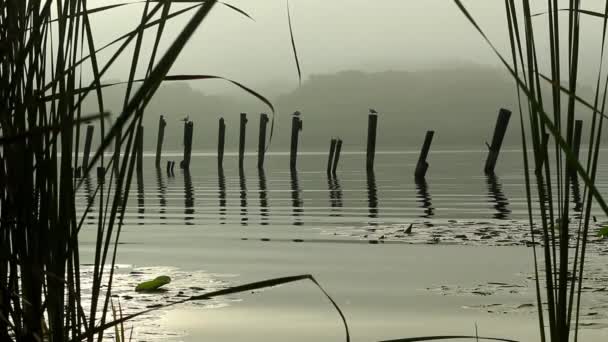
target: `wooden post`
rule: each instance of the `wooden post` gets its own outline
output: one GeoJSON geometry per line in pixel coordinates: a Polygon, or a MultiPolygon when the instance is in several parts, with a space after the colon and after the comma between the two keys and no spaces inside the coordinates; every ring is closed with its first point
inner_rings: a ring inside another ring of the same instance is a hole
{"type": "Polygon", "coordinates": [[[426,160],[429,152],[434,134],[434,131],[427,131],[424,143],[422,147],[421,153],[416,167],[415,174],[416,179],[424,179],[429,165],[426,160]]]}
{"type": "Polygon", "coordinates": [[[171,161],[167,161],[166,172],[167,170],[167,175],[170,176],[171,174],[171,161]]]}
{"type": "Polygon", "coordinates": [[[137,131],[136,138],[136,149],[137,157],[136,161],[137,163],[136,165],[137,169],[136,169],[138,176],[143,172],[143,138],[144,128],[143,126],[139,126],[137,131]]]}
{"type": "Polygon", "coordinates": [[[119,177],[120,169],[120,161],[121,145],[122,133],[122,129],[120,129],[117,134],[115,139],[114,152],[113,168],[116,175],[115,177],[117,178],[119,177]]]}
{"type": "Polygon", "coordinates": [[[223,167],[224,148],[225,144],[225,132],[226,128],[224,119],[220,117],[219,123],[218,144],[218,169],[222,169],[223,167]]]}
{"type": "MultiPolygon", "coordinates": [[[[580,160],[580,150],[581,138],[583,121],[581,120],[576,120],[575,123],[573,142],[573,152],[575,156],[577,161],[580,160]]],[[[577,180],[577,172],[575,168],[571,168],[571,177],[573,178],[573,182],[577,180]]]]}
{"type": "MultiPolygon", "coordinates": [[[[89,158],[91,147],[94,130],[94,126],[92,125],[88,125],[87,128],[85,142],[83,161],[83,173],[87,171],[89,168],[89,158]]],[[[88,174],[86,172],[85,176],[88,174]]]]}
{"type": "Polygon", "coordinates": [[[334,157],[337,140],[335,139],[331,139],[330,148],[327,166],[327,175],[330,176],[332,170],[334,157]]]}
{"type": "Polygon", "coordinates": [[[368,118],[368,132],[367,149],[366,168],[368,172],[373,171],[374,167],[375,154],[376,144],[377,122],[378,118],[377,112],[371,109],[368,118]]]}
{"type": "Polygon", "coordinates": [[[245,142],[246,136],[246,135],[247,113],[241,113],[240,116],[240,123],[239,144],[239,169],[243,169],[244,163],[244,156],[245,148],[246,140],[245,142]]]}
{"type": "Polygon", "coordinates": [[[105,168],[100,166],[101,167],[97,167],[97,178],[99,183],[104,183],[105,179],[105,168]]]}
{"type": "Polygon", "coordinates": [[[290,153],[290,170],[296,170],[297,157],[299,132],[302,130],[302,121],[300,118],[301,113],[297,111],[293,114],[292,121],[291,146],[290,153]]]}
{"type": "Polygon", "coordinates": [[[180,168],[185,170],[189,170],[191,159],[192,144],[193,136],[193,121],[185,121],[184,128],[184,159],[180,163],[180,168]]]}
{"type": "Polygon", "coordinates": [[[332,176],[334,177],[336,176],[336,172],[338,165],[339,162],[342,145],[342,141],[343,140],[339,139],[337,141],[335,152],[332,169],[332,176]]]}
{"type": "Polygon", "coordinates": [[[262,113],[260,117],[259,139],[258,146],[258,169],[263,169],[266,146],[266,135],[267,125],[269,121],[267,114],[262,113]]]}
{"type": "Polygon", "coordinates": [[[578,160],[579,160],[580,150],[581,138],[583,121],[581,120],[576,120],[575,123],[574,135],[573,140],[573,152],[577,159],[578,160]]]}
{"type": "Polygon", "coordinates": [[[511,114],[510,110],[504,109],[500,109],[499,115],[497,120],[491,145],[488,144],[489,152],[484,169],[485,174],[489,174],[494,173],[495,167],[501,147],[508,125],[511,114]]]}
{"type": "Polygon", "coordinates": [[[164,138],[164,133],[166,124],[166,120],[164,119],[163,115],[160,115],[159,124],[158,135],[157,144],[156,155],[155,164],[158,169],[160,167],[161,159],[162,149],[164,138]]]}

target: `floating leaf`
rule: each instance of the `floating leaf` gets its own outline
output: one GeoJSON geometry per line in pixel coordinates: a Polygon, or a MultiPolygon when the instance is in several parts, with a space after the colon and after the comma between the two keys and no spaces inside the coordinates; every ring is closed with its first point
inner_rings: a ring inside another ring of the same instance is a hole
{"type": "Polygon", "coordinates": [[[599,232],[598,235],[601,237],[608,237],[608,226],[603,227],[599,232]]]}
{"type": "Polygon", "coordinates": [[[138,291],[153,291],[158,289],[163,286],[168,284],[171,282],[171,278],[167,276],[159,276],[153,280],[144,282],[138,284],[135,290],[138,291]]]}

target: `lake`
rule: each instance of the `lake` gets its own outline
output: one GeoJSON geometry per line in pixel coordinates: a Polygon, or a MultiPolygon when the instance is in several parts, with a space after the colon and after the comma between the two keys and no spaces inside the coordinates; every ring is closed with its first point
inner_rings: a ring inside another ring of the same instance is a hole
{"type": "MultiPolygon", "coordinates": [[[[365,173],[365,154],[343,151],[336,178],[326,176],[327,152],[304,152],[299,154],[297,172],[290,172],[288,153],[267,153],[264,172],[256,170],[257,154],[247,154],[243,172],[239,171],[236,154],[226,154],[223,171],[218,171],[215,153],[194,152],[189,173],[179,169],[180,153],[164,153],[161,169],[154,168],[154,154],[145,153],[142,179],[133,181],[118,252],[119,268],[114,292],[127,313],[189,295],[265,278],[312,273],[339,304],[351,325],[353,341],[383,340],[424,335],[474,335],[476,325],[480,335],[538,341],[533,281],[532,248],[520,150],[504,150],[500,156],[495,177],[483,175],[486,150],[431,150],[426,181],[418,182],[413,178],[419,151],[377,152],[374,174],[365,173]],[[140,280],[167,274],[174,280],[163,294],[135,294],[132,287],[140,280]],[[167,174],[165,161],[176,160],[174,175],[167,174]]],[[[339,317],[319,290],[305,282],[253,293],[180,306],[138,319],[134,335],[140,340],[197,341],[201,340],[260,341],[307,340],[332,341],[344,339],[339,317]]],[[[603,341],[608,335],[608,268],[608,243],[595,238],[590,248],[586,296],[582,316],[584,341],[603,341]]],[[[83,258],[91,258],[98,207],[94,202],[81,237],[83,258]]],[[[98,183],[95,178],[87,179],[78,194],[78,212],[83,212],[98,183]]],[[[596,186],[606,194],[608,163],[600,164],[596,186]]],[[[578,204],[582,195],[582,186],[572,199],[578,204]]]]}

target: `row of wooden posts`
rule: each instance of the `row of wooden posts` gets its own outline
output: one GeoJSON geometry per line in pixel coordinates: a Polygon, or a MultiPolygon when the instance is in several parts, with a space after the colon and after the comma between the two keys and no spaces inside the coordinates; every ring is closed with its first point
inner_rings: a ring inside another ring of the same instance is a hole
{"type": "MultiPolygon", "coordinates": [[[[486,144],[489,150],[484,169],[485,174],[494,174],[495,168],[511,115],[510,111],[506,109],[500,109],[491,144],[486,144]]],[[[368,118],[368,130],[366,160],[366,169],[368,173],[374,172],[378,115],[376,111],[370,110],[368,118]]],[[[290,170],[295,171],[297,167],[297,159],[299,136],[303,126],[302,119],[299,112],[295,112],[292,117],[292,124],[290,158],[290,170]]],[[[429,167],[427,160],[435,131],[427,131],[414,174],[416,179],[424,179],[429,167]]],[[[264,169],[265,153],[267,149],[267,127],[270,121],[267,114],[260,114],[257,168],[264,169]]],[[[184,150],[183,159],[180,163],[180,169],[189,170],[191,158],[194,122],[184,119],[184,150]]],[[[330,144],[327,171],[328,176],[335,178],[343,142],[340,138],[332,138],[330,144]]],[[[246,113],[240,113],[238,164],[241,171],[244,167],[244,161],[246,130],[248,120],[246,113]]],[[[217,160],[219,169],[223,169],[226,125],[224,119],[220,117],[219,126],[217,160]]],[[[158,135],[155,162],[156,167],[160,169],[166,121],[161,114],[159,121],[158,135]]],[[[136,136],[137,164],[137,174],[141,175],[143,168],[143,127],[140,126],[136,136]]],[[[94,126],[88,125],[86,135],[83,163],[84,170],[88,165],[94,126]]],[[[582,121],[577,119],[574,134],[574,152],[577,157],[580,149],[582,121]]],[[[170,160],[167,164],[167,173],[173,173],[175,163],[170,160]]],[[[117,139],[116,150],[120,150],[119,139],[117,139]]],[[[104,169],[98,170],[98,176],[103,175],[104,169]]]]}

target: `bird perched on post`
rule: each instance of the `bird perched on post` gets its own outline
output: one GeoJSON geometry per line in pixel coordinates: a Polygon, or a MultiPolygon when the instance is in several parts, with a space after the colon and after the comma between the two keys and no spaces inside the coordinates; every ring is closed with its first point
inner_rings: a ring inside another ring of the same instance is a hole
{"type": "Polygon", "coordinates": [[[371,107],[369,110],[370,114],[378,114],[378,113],[375,109],[371,109],[371,107]]]}
{"type": "Polygon", "coordinates": [[[293,115],[299,117],[301,114],[301,112],[299,111],[297,111],[293,113],[293,115]]]}

